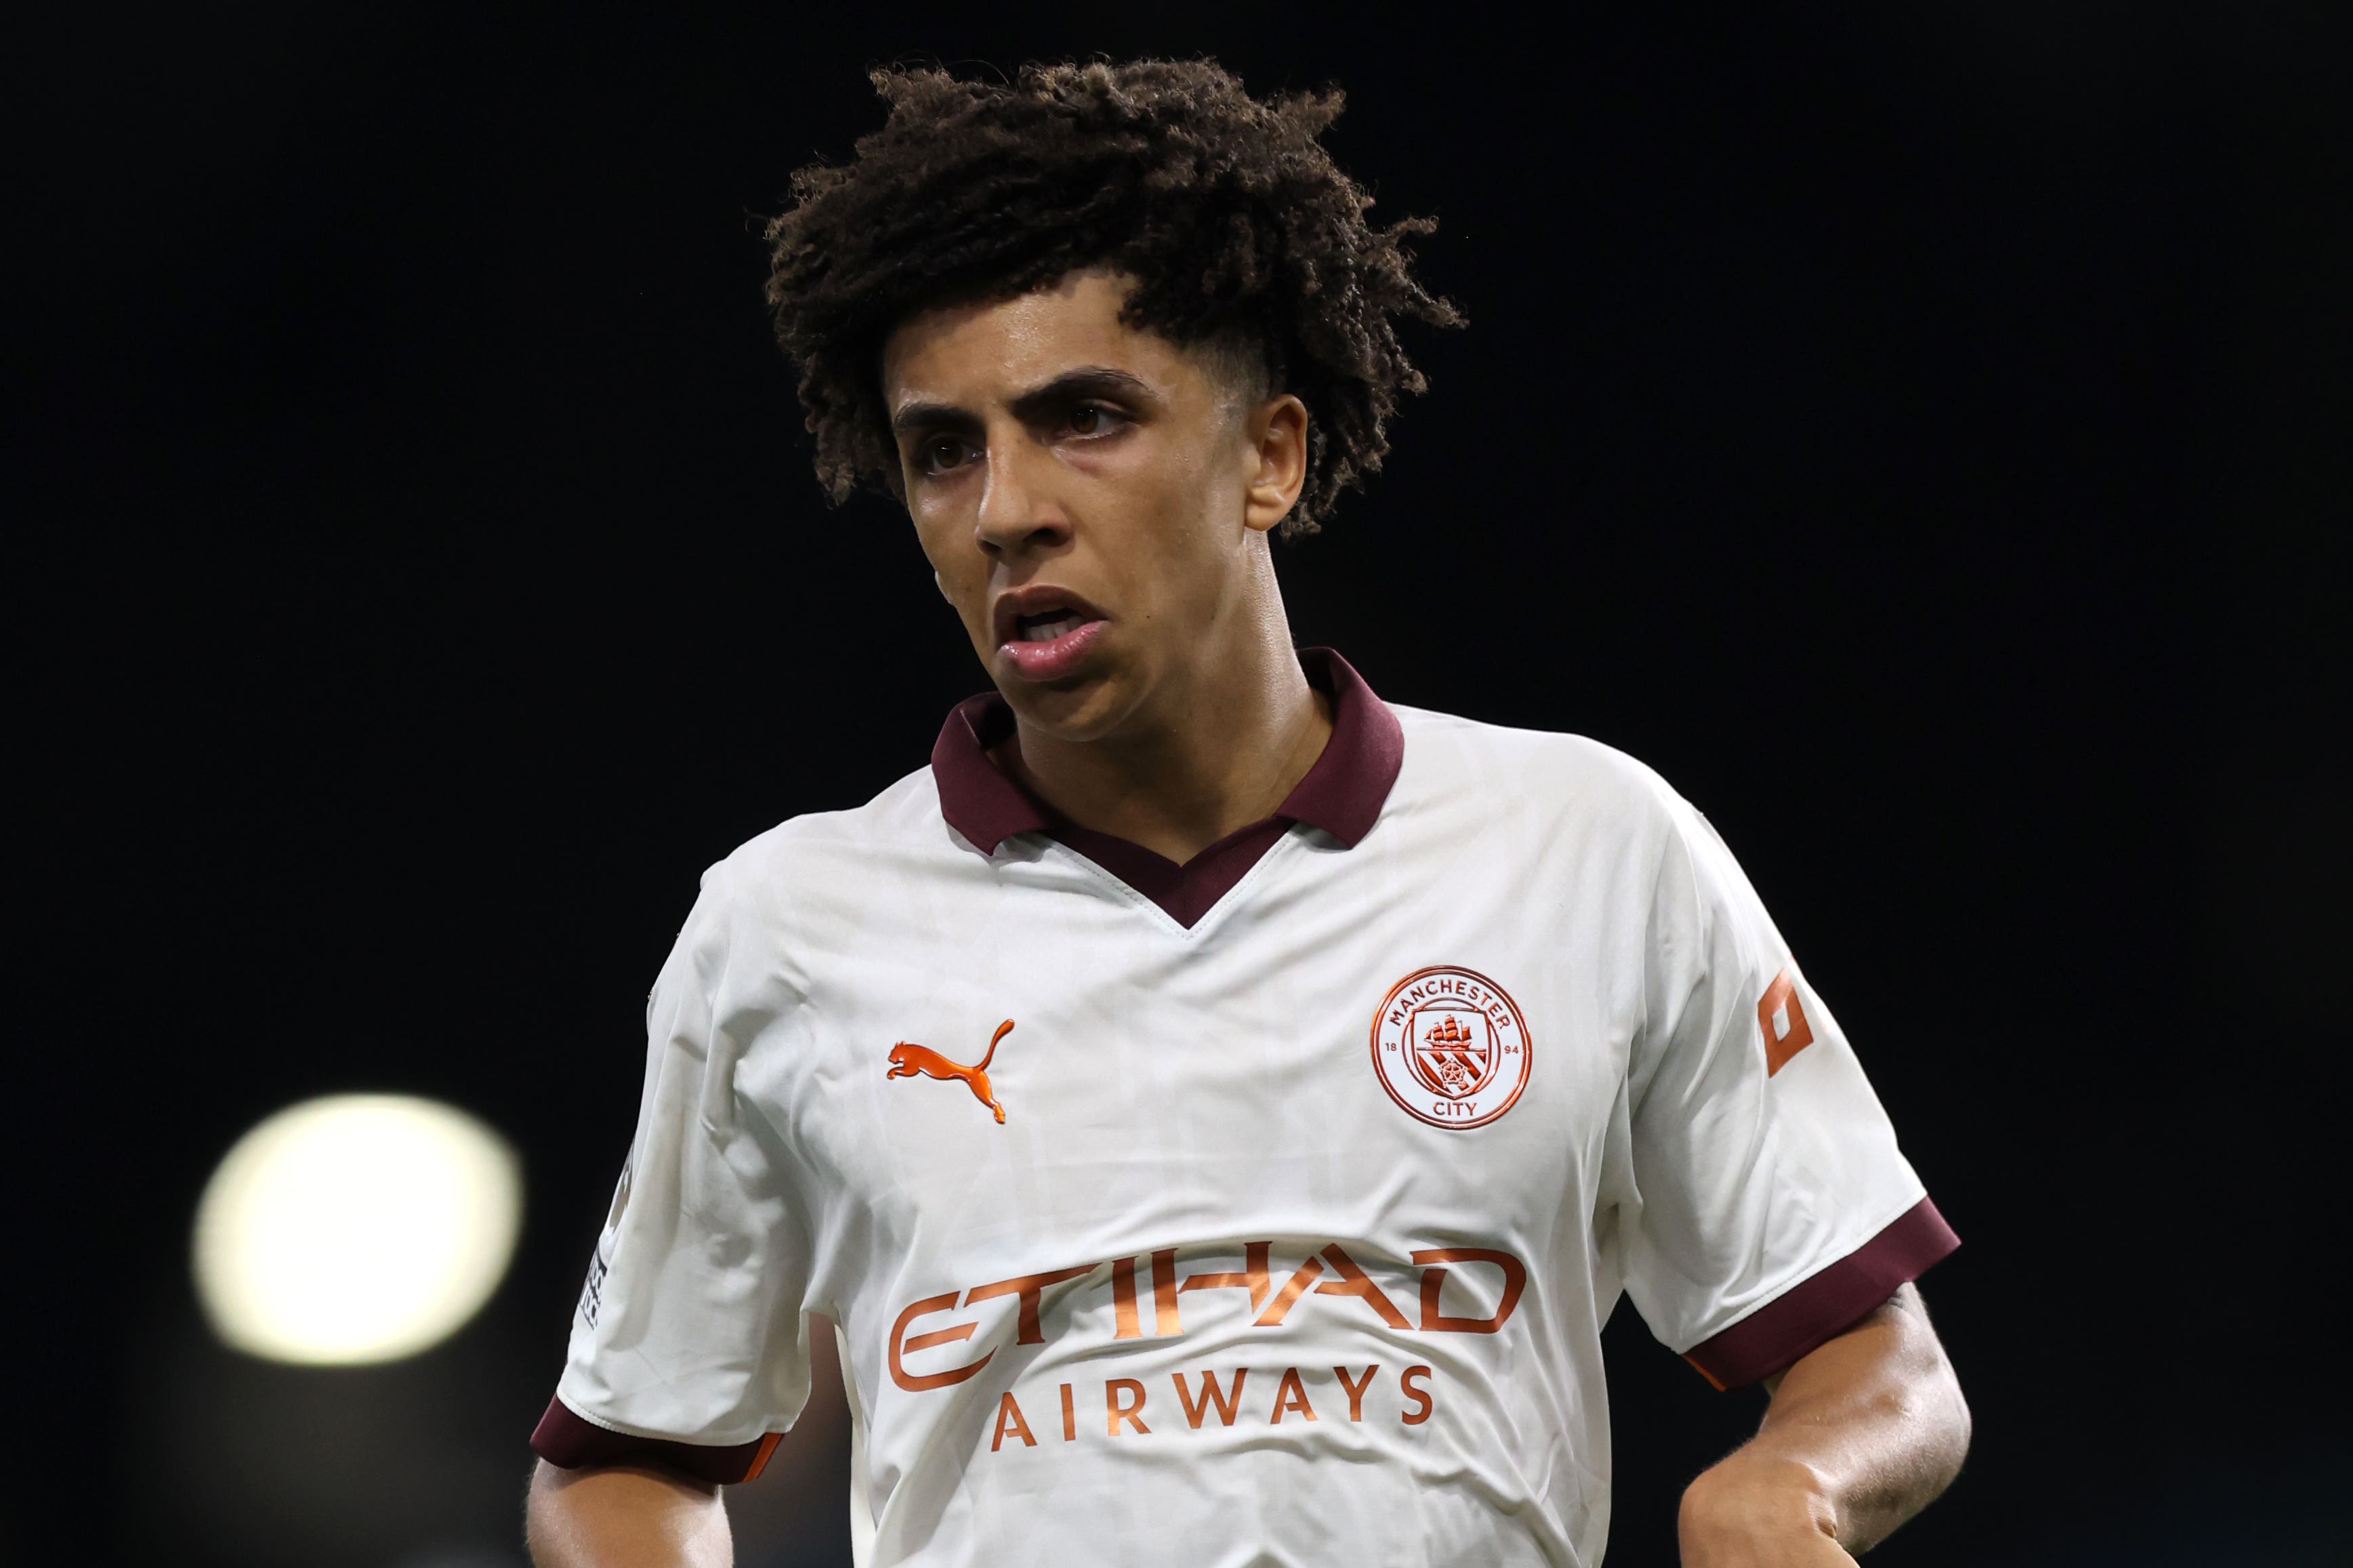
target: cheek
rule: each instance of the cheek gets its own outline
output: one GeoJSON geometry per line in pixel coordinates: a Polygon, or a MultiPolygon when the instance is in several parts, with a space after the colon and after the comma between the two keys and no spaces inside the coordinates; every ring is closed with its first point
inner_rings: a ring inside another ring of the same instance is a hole
{"type": "Polygon", "coordinates": [[[1145,548],[1161,569],[1164,581],[1180,592],[1188,584],[1208,593],[1222,576],[1221,564],[1240,536],[1233,513],[1238,510],[1219,480],[1224,476],[1198,462],[1171,468],[1158,494],[1145,548]]]}
{"type": "Polygon", "coordinates": [[[1164,561],[1182,560],[1214,549],[1219,531],[1215,520],[1222,499],[1198,461],[1187,457],[1155,454],[1158,459],[1114,487],[1113,510],[1132,521],[1136,549],[1164,561]]]}
{"type": "Polygon", "coordinates": [[[908,511],[921,549],[934,569],[946,579],[969,567],[968,558],[978,554],[969,515],[939,496],[935,491],[929,494],[911,489],[908,511]]]}
{"type": "Polygon", "coordinates": [[[940,518],[917,515],[914,520],[920,546],[935,576],[940,594],[969,628],[978,628],[985,622],[989,573],[988,560],[972,543],[969,527],[958,529],[940,518]]]}

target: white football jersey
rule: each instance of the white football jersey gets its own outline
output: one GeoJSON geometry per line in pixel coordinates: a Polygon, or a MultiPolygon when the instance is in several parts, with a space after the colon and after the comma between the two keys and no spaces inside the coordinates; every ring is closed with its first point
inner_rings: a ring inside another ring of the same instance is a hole
{"type": "Polygon", "coordinates": [[[1598,1563],[1608,1528],[1610,1460],[1600,1329],[1623,1290],[1657,1337],[1723,1385],[1773,1373],[1862,1317],[1957,1243],[1926,1198],[1850,1047],[1708,823],[1645,767],[1597,742],[1382,705],[1336,655],[1302,656],[1334,706],[1334,740],[1279,814],[1182,866],[1060,820],[987,762],[1011,721],[1000,700],[975,699],[953,715],[933,762],[857,810],[794,818],[714,866],[649,1001],[649,1057],[635,1142],[573,1327],[568,1364],[535,1444],[559,1465],[649,1456],[722,1481],[750,1473],[804,1405],[811,1318],[839,1324],[858,1441],[853,1519],[866,1563],[1598,1563]]]}

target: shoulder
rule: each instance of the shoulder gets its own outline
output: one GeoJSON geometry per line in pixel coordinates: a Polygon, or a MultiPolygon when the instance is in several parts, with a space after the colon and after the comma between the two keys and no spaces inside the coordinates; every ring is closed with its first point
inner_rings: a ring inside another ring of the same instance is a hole
{"type": "Polygon", "coordinates": [[[859,906],[905,898],[914,885],[955,877],[978,858],[958,848],[941,815],[936,787],[928,766],[905,775],[858,807],[794,816],[748,840],[704,871],[691,924],[717,935],[759,928],[773,934],[810,919],[854,919],[859,906]]]}
{"type": "Polygon", "coordinates": [[[902,776],[860,806],[792,816],[744,843],[703,874],[706,896],[716,885],[725,898],[743,900],[761,889],[786,890],[833,884],[849,872],[887,879],[954,863],[954,839],[941,814],[937,787],[926,766],[902,776]]]}
{"type": "Polygon", "coordinates": [[[790,817],[742,844],[712,869],[733,877],[757,878],[770,874],[795,875],[814,862],[931,847],[944,841],[945,830],[931,771],[927,765],[901,777],[861,805],[845,809],[810,813],[790,817]]]}
{"type": "Polygon", "coordinates": [[[1644,834],[1667,835],[1682,831],[1697,812],[1653,769],[1620,750],[1583,735],[1491,724],[1440,712],[1392,705],[1405,732],[1405,763],[1399,783],[1418,795],[1435,794],[1496,805],[1507,801],[1543,816],[1567,816],[1644,834]]]}

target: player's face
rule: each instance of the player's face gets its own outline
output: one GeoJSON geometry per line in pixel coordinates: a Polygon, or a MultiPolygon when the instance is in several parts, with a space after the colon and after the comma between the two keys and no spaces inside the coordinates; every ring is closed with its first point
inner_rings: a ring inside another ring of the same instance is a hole
{"type": "Polygon", "coordinates": [[[1295,500],[1304,471],[1305,410],[1293,396],[1257,400],[1215,359],[1118,321],[1129,284],[1117,275],[1087,270],[1014,299],[930,311],[903,323],[887,341],[882,374],[910,511],[938,582],[997,686],[1024,721],[1068,741],[1101,739],[1144,715],[1158,695],[1201,689],[1186,679],[1273,601],[1265,536],[1295,500]]]}

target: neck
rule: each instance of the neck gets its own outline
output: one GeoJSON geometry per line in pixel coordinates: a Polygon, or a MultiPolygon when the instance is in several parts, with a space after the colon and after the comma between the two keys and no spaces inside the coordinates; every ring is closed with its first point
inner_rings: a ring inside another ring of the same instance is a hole
{"type": "Polygon", "coordinates": [[[1030,790],[1082,826],[1127,839],[1180,864],[1234,831],[1271,816],[1316,761],[1333,731],[1328,702],[1308,685],[1293,647],[1270,560],[1262,554],[1237,612],[1186,650],[1185,661],[1158,684],[1148,705],[1111,734],[1086,742],[1062,741],[1021,723],[1001,759],[1030,790]]]}

